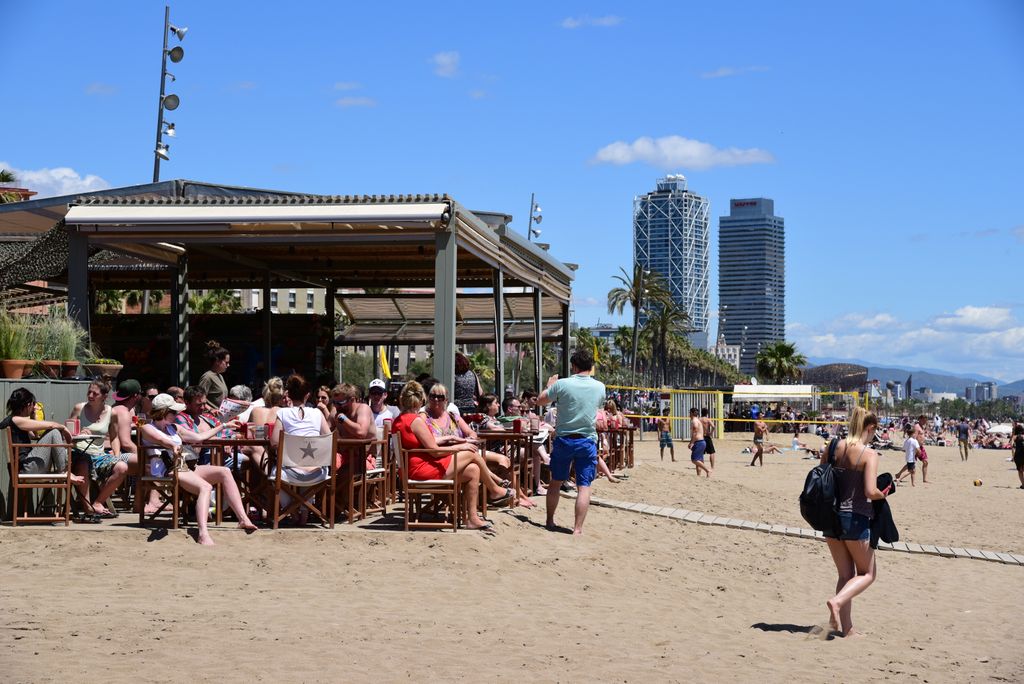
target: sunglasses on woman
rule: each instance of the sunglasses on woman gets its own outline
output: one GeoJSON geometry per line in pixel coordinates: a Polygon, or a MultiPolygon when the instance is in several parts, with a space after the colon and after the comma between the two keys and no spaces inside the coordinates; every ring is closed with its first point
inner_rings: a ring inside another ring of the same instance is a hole
{"type": "Polygon", "coordinates": [[[430,394],[429,397],[433,400],[444,400],[446,399],[446,395],[442,394],[430,394]]]}

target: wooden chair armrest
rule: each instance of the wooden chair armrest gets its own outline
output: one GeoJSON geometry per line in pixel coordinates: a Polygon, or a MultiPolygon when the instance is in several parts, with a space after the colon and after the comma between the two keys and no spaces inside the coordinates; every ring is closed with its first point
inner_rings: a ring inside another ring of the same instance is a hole
{"type": "Polygon", "coordinates": [[[367,446],[372,444],[376,441],[371,438],[362,439],[346,438],[345,439],[339,438],[335,441],[338,446],[354,447],[355,446],[367,446]]]}
{"type": "Polygon", "coordinates": [[[420,448],[414,449],[404,449],[405,453],[410,454],[445,455],[453,455],[458,452],[452,450],[420,448]]]}

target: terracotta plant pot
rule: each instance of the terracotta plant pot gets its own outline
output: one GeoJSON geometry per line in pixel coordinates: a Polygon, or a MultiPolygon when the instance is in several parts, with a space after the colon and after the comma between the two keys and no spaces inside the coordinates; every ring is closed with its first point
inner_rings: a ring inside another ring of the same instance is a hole
{"type": "Polygon", "coordinates": [[[5,379],[22,379],[26,374],[26,370],[31,368],[32,362],[28,360],[5,359],[0,362],[0,371],[5,379]]]}
{"type": "Polygon", "coordinates": [[[93,378],[108,376],[115,380],[124,366],[121,364],[109,364],[87,363],[84,365],[88,377],[93,378]]]}
{"type": "Polygon", "coordinates": [[[79,364],[77,361],[62,361],[61,372],[61,377],[65,379],[72,379],[76,377],[79,364]]]}
{"type": "Polygon", "coordinates": [[[44,377],[53,378],[59,378],[61,374],[61,368],[62,362],[57,360],[42,360],[39,365],[42,373],[44,377]]]}

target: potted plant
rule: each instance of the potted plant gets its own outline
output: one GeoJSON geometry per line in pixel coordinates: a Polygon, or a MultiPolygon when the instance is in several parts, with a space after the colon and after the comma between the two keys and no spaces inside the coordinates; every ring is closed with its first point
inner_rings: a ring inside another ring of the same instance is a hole
{"type": "Polygon", "coordinates": [[[58,358],[61,360],[61,378],[73,378],[77,373],[79,363],[76,359],[79,349],[84,346],[87,338],[87,333],[78,323],[65,313],[59,311],[55,313],[51,311],[48,321],[58,358]]]}
{"type": "Polygon", "coordinates": [[[59,339],[56,328],[60,326],[59,318],[51,310],[49,314],[42,316],[35,316],[30,327],[30,351],[38,373],[44,377],[51,378],[60,378],[61,370],[59,339]]]}
{"type": "Polygon", "coordinates": [[[99,348],[95,346],[89,346],[86,352],[86,359],[83,365],[89,377],[94,378],[101,378],[106,377],[112,380],[115,379],[122,369],[123,365],[115,359],[104,358],[99,348]]]}
{"type": "Polygon", "coordinates": [[[10,313],[0,306],[0,365],[3,376],[8,379],[21,379],[32,366],[32,361],[27,358],[29,350],[29,330],[27,322],[24,316],[10,313]]]}

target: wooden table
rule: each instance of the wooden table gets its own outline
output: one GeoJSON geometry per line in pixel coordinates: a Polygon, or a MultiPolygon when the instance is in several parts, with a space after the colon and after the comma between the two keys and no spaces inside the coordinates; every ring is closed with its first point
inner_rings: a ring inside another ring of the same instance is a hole
{"type": "Polygon", "coordinates": [[[500,442],[513,447],[519,456],[518,463],[513,459],[511,454],[506,453],[512,462],[512,478],[514,493],[520,488],[520,482],[525,482],[528,486],[531,480],[534,445],[533,439],[536,433],[532,431],[517,432],[510,430],[482,430],[475,433],[482,442],[482,448],[486,447],[486,442],[500,442]]]}
{"type": "MultiPolygon", "coordinates": [[[[269,439],[238,438],[213,438],[205,441],[195,446],[202,448],[209,448],[211,452],[211,463],[215,465],[224,465],[224,451],[229,447],[259,446],[264,448],[265,453],[269,453],[271,443],[269,439]]],[[[236,452],[232,470],[235,480],[238,485],[243,504],[247,510],[254,503],[254,499],[251,484],[243,475],[236,452]]],[[[220,485],[216,485],[216,524],[219,525],[223,523],[224,500],[220,485]]]]}

